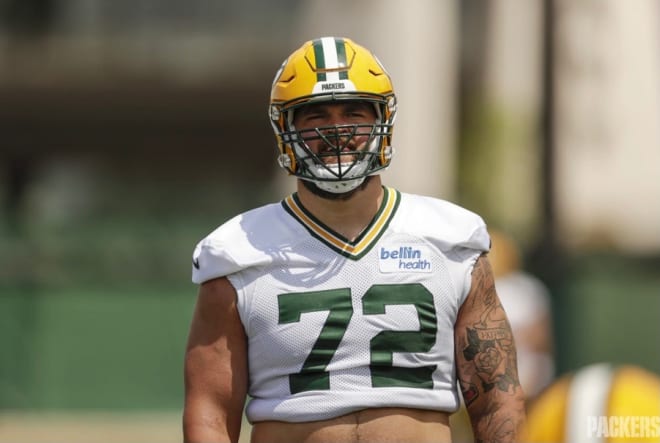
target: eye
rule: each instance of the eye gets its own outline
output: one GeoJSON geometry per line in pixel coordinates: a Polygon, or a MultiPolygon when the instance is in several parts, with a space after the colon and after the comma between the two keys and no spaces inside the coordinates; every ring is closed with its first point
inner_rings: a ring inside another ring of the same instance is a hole
{"type": "Polygon", "coordinates": [[[310,113],[305,116],[305,120],[317,120],[325,118],[325,114],[324,114],[320,112],[312,112],[314,113],[310,113]]]}
{"type": "Polygon", "coordinates": [[[370,120],[374,118],[373,111],[370,106],[364,105],[359,105],[355,106],[351,106],[347,107],[345,114],[348,117],[352,119],[366,120],[370,120]]]}
{"type": "Polygon", "coordinates": [[[367,115],[364,111],[360,111],[356,110],[356,111],[349,112],[349,116],[359,118],[366,117],[367,115]]]}
{"type": "Polygon", "coordinates": [[[318,126],[321,121],[326,118],[324,113],[320,111],[314,111],[310,112],[306,112],[302,115],[299,115],[295,120],[296,126],[300,128],[318,126]]]}

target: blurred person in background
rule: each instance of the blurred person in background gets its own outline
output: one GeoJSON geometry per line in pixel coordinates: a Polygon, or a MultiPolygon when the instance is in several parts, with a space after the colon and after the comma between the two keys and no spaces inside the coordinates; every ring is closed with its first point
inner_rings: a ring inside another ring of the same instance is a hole
{"type": "Polygon", "coordinates": [[[549,290],[541,280],[522,268],[521,259],[521,251],[513,238],[502,230],[490,229],[491,249],[489,256],[495,278],[495,286],[512,328],[517,348],[519,378],[528,402],[553,381],[555,374],[554,337],[552,323],[552,308],[549,290]]]}
{"type": "Polygon", "coordinates": [[[480,216],[444,200],[404,193],[382,185],[379,171],[389,166],[393,154],[391,139],[397,104],[390,77],[372,53],[349,39],[326,37],[306,42],[285,60],[272,84],[269,114],[279,148],[279,165],[297,180],[296,192],[279,202],[248,211],[226,222],[198,243],[193,254],[193,281],[200,285],[185,357],[184,441],[192,442],[238,441],[245,402],[253,442],[451,442],[449,416],[459,407],[459,384],[477,441],[513,442],[524,420],[524,397],[518,378],[514,336],[495,289],[493,274],[487,256],[491,239],[480,216]]]}

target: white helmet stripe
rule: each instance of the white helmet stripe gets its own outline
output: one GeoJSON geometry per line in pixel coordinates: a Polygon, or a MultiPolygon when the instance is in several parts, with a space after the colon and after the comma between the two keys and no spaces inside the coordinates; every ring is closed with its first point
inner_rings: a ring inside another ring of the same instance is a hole
{"type": "MultiPolygon", "coordinates": [[[[323,51],[324,58],[325,62],[325,68],[330,70],[339,68],[339,62],[338,58],[336,42],[334,37],[322,37],[321,40],[323,51]]],[[[339,72],[326,72],[326,81],[331,82],[337,82],[341,79],[339,77],[339,72]]]]}
{"type": "Polygon", "coordinates": [[[601,443],[605,441],[602,435],[595,435],[589,432],[588,423],[590,418],[608,415],[607,409],[608,399],[613,373],[613,369],[611,365],[604,363],[590,366],[579,371],[574,375],[568,395],[565,442],[601,443]]]}

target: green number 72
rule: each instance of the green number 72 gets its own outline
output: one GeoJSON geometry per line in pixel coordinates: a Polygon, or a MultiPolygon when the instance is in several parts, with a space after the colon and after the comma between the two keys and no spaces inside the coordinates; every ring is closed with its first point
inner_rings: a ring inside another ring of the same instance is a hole
{"type": "MultiPolygon", "coordinates": [[[[393,365],[393,352],[421,353],[430,351],[435,343],[437,328],[437,319],[432,295],[422,284],[400,284],[398,285],[374,285],[367,291],[362,299],[363,315],[381,315],[386,313],[385,307],[389,305],[414,305],[418,316],[420,327],[419,331],[399,331],[383,330],[370,340],[371,359],[370,366],[372,387],[392,387],[397,386],[430,389],[433,387],[432,375],[436,365],[413,367],[397,367],[393,365]]],[[[279,324],[300,322],[301,313],[329,311],[328,316],[312,349],[303,364],[300,373],[290,375],[290,389],[292,394],[310,390],[326,390],[330,388],[329,373],[325,370],[340,345],[345,332],[354,313],[352,305],[350,287],[331,290],[284,294],[278,295],[279,315],[279,324]]]]}

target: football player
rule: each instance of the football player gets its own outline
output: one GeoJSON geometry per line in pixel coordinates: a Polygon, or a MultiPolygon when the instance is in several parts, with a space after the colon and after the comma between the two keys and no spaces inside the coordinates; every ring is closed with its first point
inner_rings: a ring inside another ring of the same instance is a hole
{"type": "Polygon", "coordinates": [[[496,293],[487,256],[490,241],[483,218],[448,201],[405,193],[384,185],[379,174],[393,160],[392,133],[398,104],[388,72],[370,51],[347,38],[323,37],[305,43],[285,60],[273,81],[268,115],[277,139],[279,165],[297,181],[296,192],[277,202],[235,216],[200,241],[193,252],[193,281],[200,285],[185,358],[184,436],[187,442],[217,442],[238,440],[245,403],[253,442],[451,442],[449,417],[459,406],[458,384],[464,396],[477,441],[513,441],[524,418],[524,396],[518,379],[515,345],[508,320],[496,293]]]}

